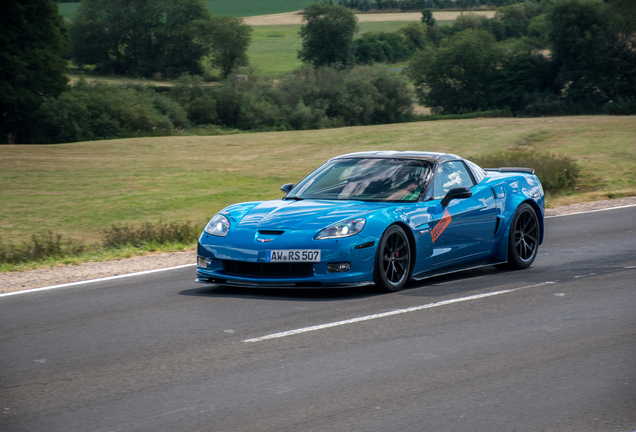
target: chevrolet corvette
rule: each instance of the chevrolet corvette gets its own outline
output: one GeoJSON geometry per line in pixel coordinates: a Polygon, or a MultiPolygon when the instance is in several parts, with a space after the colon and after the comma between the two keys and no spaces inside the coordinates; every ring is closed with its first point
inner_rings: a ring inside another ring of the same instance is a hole
{"type": "Polygon", "coordinates": [[[511,269],[525,269],[533,263],[544,235],[544,192],[533,169],[511,167],[483,169],[471,161],[452,154],[425,152],[374,151],[348,154],[333,158],[313,171],[297,184],[286,184],[280,188],[286,194],[282,199],[232,204],[213,216],[199,237],[197,252],[197,282],[224,285],[264,287],[345,287],[375,285],[383,291],[399,291],[406,282],[477,267],[494,265],[511,269]]]}

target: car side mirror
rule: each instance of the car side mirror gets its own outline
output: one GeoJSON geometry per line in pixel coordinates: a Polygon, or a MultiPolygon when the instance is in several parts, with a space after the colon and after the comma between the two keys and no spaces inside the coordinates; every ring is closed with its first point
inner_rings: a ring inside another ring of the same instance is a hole
{"type": "Polygon", "coordinates": [[[293,189],[294,185],[293,183],[289,183],[284,185],[279,189],[287,194],[293,189]]]}
{"type": "Polygon", "coordinates": [[[449,204],[451,200],[456,199],[470,198],[472,196],[472,192],[469,188],[461,187],[456,187],[458,188],[453,188],[449,190],[441,202],[441,207],[445,207],[449,204]]]}

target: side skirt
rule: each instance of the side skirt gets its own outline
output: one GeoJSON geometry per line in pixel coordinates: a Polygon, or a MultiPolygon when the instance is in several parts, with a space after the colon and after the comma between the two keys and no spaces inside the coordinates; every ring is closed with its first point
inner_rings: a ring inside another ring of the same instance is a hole
{"type": "Polygon", "coordinates": [[[501,264],[504,264],[508,261],[494,260],[487,261],[476,263],[470,265],[462,266],[451,267],[437,270],[429,272],[423,272],[416,275],[412,275],[410,279],[412,280],[419,281],[424,279],[429,278],[470,270],[501,264]]]}

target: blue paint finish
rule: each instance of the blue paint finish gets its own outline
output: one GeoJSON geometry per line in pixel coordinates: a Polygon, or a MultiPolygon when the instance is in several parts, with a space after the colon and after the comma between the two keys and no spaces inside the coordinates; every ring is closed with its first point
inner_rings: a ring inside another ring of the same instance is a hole
{"type": "MultiPolygon", "coordinates": [[[[390,225],[401,224],[411,240],[411,253],[414,258],[411,277],[419,278],[444,269],[484,262],[501,262],[507,260],[510,223],[519,205],[527,201],[535,208],[541,228],[541,242],[543,238],[544,196],[539,180],[535,175],[524,172],[481,171],[480,182],[471,188],[471,198],[454,199],[443,209],[440,199],[427,201],[425,190],[417,202],[401,202],[311,199],[299,200],[284,199],[231,205],[220,212],[230,220],[230,228],[226,237],[217,237],[203,232],[199,239],[197,254],[210,259],[205,268],[197,267],[198,279],[224,280],[228,283],[273,284],[317,283],[325,286],[347,284],[361,284],[374,282],[377,249],[383,234],[390,225]],[[241,261],[248,263],[266,263],[268,251],[286,249],[321,250],[321,262],[312,264],[312,273],[307,276],[283,277],[252,277],[224,273],[222,260],[241,261]],[[319,240],[313,238],[323,229],[339,222],[362,218],[367,221],[362,231],[353,236],[335,239],[319,240]],[[350,262],[352,267],[349,272],[328,273],[327,266],[329,262],[350,262]],[[448,223],[433,243],[433,234],[437,224],[448,223]],[[355,247],[371,242],[373,246],[360,249],[355,247]],[[444,221],[445,214],[451,217],[444,221]]],[[[463,160],[454,155],[412,152],[392,152],[390,158],[422,158],[434,165],[450,160],[463,160]]],[[[390,157],[380,151],[362,154],[371,157],[390,157]]]]}

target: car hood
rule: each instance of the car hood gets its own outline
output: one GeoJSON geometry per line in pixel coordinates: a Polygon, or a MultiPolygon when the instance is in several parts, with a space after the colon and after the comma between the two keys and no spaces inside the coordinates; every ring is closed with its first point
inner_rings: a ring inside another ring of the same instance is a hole
{"type": "Polygon", "coordinates": [[[244,208],[237,208],[227,211],[235,220],[239,219],[238,228],[259,229],[304,230],[318,230],[324,228],[340,221],[362,217],[382,207],[386,207],[386,203],[372,203],[357,201],[304,200],[300,201],[290,200],[275,200],[256,204],[252,203],[253,207],[246,212],[244,208]]]}

